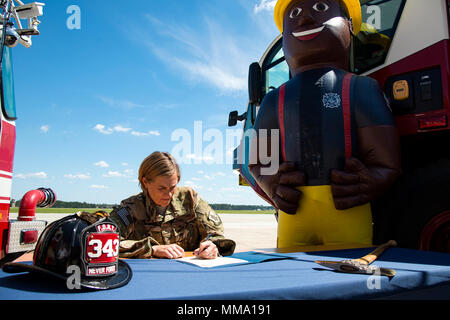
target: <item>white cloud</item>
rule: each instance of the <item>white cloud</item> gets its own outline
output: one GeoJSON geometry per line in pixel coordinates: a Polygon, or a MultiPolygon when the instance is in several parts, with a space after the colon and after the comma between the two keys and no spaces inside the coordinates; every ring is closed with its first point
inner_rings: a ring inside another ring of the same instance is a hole
{"type": "Polygon", "coordinates": [[[93,164],[96,166],[104,168],[109,167],[109,164],[106,162],[102,160],[100,161],[99,161],[93,164]]]}
{"type": "Polygon", "coordinates": [[[188,159],[204,161],[211,161],[215,159],[211,156],[205,155],[207,156],[202,156],[194,154],[187,154],[186,157],[188,159]]]}
{"type": "Polygon", "coordinates": [[[149,135],[160,136],[160,133],[157,131],[140,132],[136,131],[131,131],[131,135],[138,136],[147,136],[149,135]]]}
{"type": "Polygon", "coordinates": [[[123,172],[124,175],[127,176],[132,176],[133,174],[133,169],[125,169],[123,172]]]}
{"type": "Polygon", "coordinates": [[[216,179],[218,177],[226,177],[226,174],[224,172],[218,171],[219,172],[214,172],[210,174],[205,174],[203,177],[208,180],[216,179]]]}
{"type": "Polygon", "coordinates": [[[225,70],[222,65],[215,65],[211,63],[198,62],[186,61],[179,59],[175,60],[179,65],[190,73],[195,78],[199,77],[204,79],[210,83],[212,83],[217,87],[222,89],[235,90],[239,91],[247,89],[247,79],[241,76],[238,76],[229,71],[225,70]]]}
{"type": "Polygon", "coordinates": [[[111,128],[106,126],[102,124],[97,124],[93,129],[103,134],[111,134],[115,132],[128,133],[129,133],[134,136],[147,136],[151,135],[156,136],[160,136],[160,135],[159,131],[155,130],[150,130],[146,132],[142,132],[136,131],[131,128],[124,127],[120,125],[115,125],[115,126],[111,128]]]}
{"type": "Polygon", "coordinates": [[[47,125],[43,125],[40,127],[40,131],[44,133],[47,133],[49,130],[49,126],[47,125]]]}
{"type": "Polygon", "coordinates": [[[108,173],[102,175],[103,177],[110,178],[129,178],[133,176],[133,169],[126,169],[122,172],[116,171],[108,171],[108,173]]]}
{"type": "Polygon", "coordinates": [[[113,130],[119,132],[127,132],[131,130],[131,128],[126,128],[121,126],[121,125],[118,125],[114,126],[113,130]]]}
{"type": "Polygon", "coordinates": [[[41,171],[41,172],[32,173],[22,174],[20,173],[13,176],[16,178],[23,179],[36,178],[41,179],[45,179],[47,178],[47,174],[45,172],[41,171]]]}
{"type": "Polygon", "coordinates": [[[89,179],[91,178],[90,173],[85,174],[81,173],[77,173],[79,174],[64,174],[64,177],[70,179],[78,179],[82,180],[89,179]]]}
{"type": "Polygon", "coordinates": [[[147,136],[148,134],[143,132],[131,131],[131,135],[136,136],[147,136]]]}
{"type": "Polygon", "coordinates": [[[191,27],[185,25],[181,26],[177,23],[163,23],[153,16],[145,15],[148,20],[158,34],[166,39],[163,44],[160,40],[156,43],[148,34],[143,34],[139,41],[144,44],[161,60],[179,70],[193,81],[199,80],[214,86],[222,91],[246,91],[248,80],[247,76],[248,66],[254,57],[247,47],[242,45],[247,39],[235,34],[230,34],[227,26],[223,26],[211,18],[205,18],[200,28],[195,30],[191,27]],[[205,30],[200,34],[198,30],[205,30]]]}
{"type": "Polygon", "coordinates": [[[94,184],[90,186],[90,188],[97,189],[108,189],[108,187],[104,185],[98,185],[94,184]]]}
{"type": "Polygon", "coordinates": [[[108,173],[106,174],[101,175],[104,177],[124,177],[125,175],[117,171],[108,171],[108,173]]]}
{"type": "Polygon", "coordinates": [[[195,184],[193,181],[188,180],[183,183],[185,184],[183,185],[188,186],[194,189],[203,189],[203,186],[195,184]]]}
{"type": "Polygon", "coordinates": [[[256,14],[261,11],[272,11],[274,8],[277,1],[278,0],[260,0],[260,3],[255,5],[254,8],[254,13],[256,14]]]}
{"type": "Polygon", "coordinates": [[[103,134],[111,134],[113,133],[113,129],[109,128],[105,129],[105,125],[99,124],[97,124],[93,129],[103,134]]]}

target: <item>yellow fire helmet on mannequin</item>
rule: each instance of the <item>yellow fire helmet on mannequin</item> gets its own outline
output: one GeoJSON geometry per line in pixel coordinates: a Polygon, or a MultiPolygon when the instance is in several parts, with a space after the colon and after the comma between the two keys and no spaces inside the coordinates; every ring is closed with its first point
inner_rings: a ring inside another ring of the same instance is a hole
{"type": "MultiPolygon", "coordinates": [[[[353,33],[356,35],[360,30],[362,21],[360,0],[341,0],[345,5],[353,24],[353,33]]],[[[284,14],[286,10],[290,3],[295,0],[278,0],[275,6],[274,11],[274,19],[277,26],[281,33],[283,32],[283,22],[284,14]]]]}

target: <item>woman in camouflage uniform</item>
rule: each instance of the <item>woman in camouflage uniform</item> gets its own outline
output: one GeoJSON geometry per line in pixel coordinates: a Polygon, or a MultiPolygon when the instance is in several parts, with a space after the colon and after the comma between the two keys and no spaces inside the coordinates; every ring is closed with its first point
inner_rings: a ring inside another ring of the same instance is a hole
{"type": "Polygon", "coordinates": [[[119,255],[124,258],[179,258],[184,256],[184,251],[193,251],[196,256],[208,259],[213,259],[220,255],[230,255],[234,252],[235,241],[223,238],[224,229],[220,218],[208,204],[190,187],[177,187],[180,177],[180,170],[173,156],[165,152],[152,152],[142,163],[139,169],[139,182],[143,192],[122,201],[119,207],[114,209],[110,214],[110,218],[118,224],[121,238],[119,255]]]}

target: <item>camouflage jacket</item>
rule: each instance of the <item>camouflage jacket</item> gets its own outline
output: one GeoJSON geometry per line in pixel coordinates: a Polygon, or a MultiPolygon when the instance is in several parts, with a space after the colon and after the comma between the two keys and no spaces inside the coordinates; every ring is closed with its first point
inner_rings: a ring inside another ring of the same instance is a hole
{"type": "Polygon", "coordinates": [[[110,218],[119,226],[121,240],[119,255],[124,258],[150,258],[152,254],[152,245],[178,244],[186,251],[192,251],[199,247],[200,242],[204,241],[207,236],[218,247],[220,255],[230,255],[234,252],[235,241],[224,238],[224,228],[220,218],[209,205],[192,189],[188,187],[178,187],[165,211],[156,205],[146,193],[142,193],[123,200],[118,208],[114,209],[110,214],[110,218]]]}

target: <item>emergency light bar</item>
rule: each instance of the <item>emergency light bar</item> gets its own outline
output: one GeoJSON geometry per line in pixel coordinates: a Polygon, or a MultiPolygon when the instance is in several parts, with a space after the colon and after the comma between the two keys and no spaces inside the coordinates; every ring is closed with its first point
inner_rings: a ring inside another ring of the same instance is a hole
{"type": "MultiPolygon", "coordinates": [[[[32,2],[34,3],[27,4],[23,4],[15,7],[15,11],[18,15],[20,20],[21,19],[31,19],[35,17],[42,16],[43,14],[43,9],[44,3],[32,2]]],[[[15,0],[19,3],[21,2],[19,1],[15,0]]]]}
{"type": "Polygon", "coordinates": [[[28,48],[32,45],[31,36],[35,35],[39,35],[38,26],[41,22],[36,18],[43,15],[43,9],[44,3],[36,2],[25,4],[19,0],[7,0],[1,2],[3,13],[1,21],[2,24],[0,34],[6,26],[7,34],[11,34],[12,32],[7,30],[12,29],[18,36],[16,41],[12,41],[11,36],[9,36],[9,41],[5,43],[7,46],[12,47],[19,43],[28,48]],[[27,28],[22,27],[21,19],[29,20],[27,28]],[[15,29],[12,21],[13,17],[15,21],[15,29]]]}

